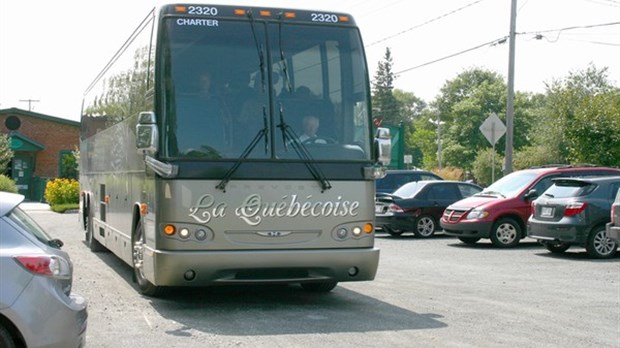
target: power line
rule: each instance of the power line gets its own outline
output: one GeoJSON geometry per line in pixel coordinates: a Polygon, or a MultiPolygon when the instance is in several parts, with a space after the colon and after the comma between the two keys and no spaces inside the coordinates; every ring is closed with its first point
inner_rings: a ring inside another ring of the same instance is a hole
{"type": "Polygon", "coordinates": [[[432,64],[460,55],[479,49],[486,46],[492,45],[496,45],[505,43],[508,37],[509,36],[505,36],[500,38],[484,43],[456,53],[451,54],[435,60],[431,61],[409,68],[396,72],[395,73],[396,75],[413,70],[432,64]]]}
{"type": "Polygon", "coordinates": [[[388,40],[406,33],[408,32],[444,18],[455,13],[465,9],[485,0],[478,0],[461,7],[436,17],[414,26],[392,35],[373,42],[365,46],[369,47],[388,40]]]}
{"type": "MultiPolygon", "coordinates": [[[[505,36],[470,48],[430,61],[410,68],[408,68],[394,73],[397,75],[426,66],[445,60],[482,48],[491,45],[491,46],[505,43],[508,37],[509,36],[505,36]]],[[[560,33],[563,31],[577,29],[585,29],[608,26],[615,25],[619,25],[620,22],[614,22],[610,23],[596,24],[591,25],[579,26],[574,26],[557,29],[553,29],[541,31],[521,32],[516,35],[537,34],[536,38],[542,38],[541,32],[542,33],[554,32],[559,31],[560,33]]],[[[605,43],[594,42],[590,43],[604,44],[605,43]]],[[[559,38],[559,33],[557,38],[554,42],[559,38]]],[[[614,45],[613,43],[608,45],[614,45]]]]}

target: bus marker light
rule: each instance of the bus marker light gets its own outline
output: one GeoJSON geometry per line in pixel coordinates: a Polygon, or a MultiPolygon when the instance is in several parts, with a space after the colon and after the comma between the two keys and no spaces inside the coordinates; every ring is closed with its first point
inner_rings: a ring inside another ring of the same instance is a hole
{"type": "Polygon", "coordinates": [[[168,224],[164,226],[163,231],[166,235],[170,236],[174,234],[176,232],[176,228],[175,226],[171,224],[168,224]]]}
{"type": "Polygon", "coordinates": [[[269,17],[271,16],[271,12],[267,10],[263,10],[259,11],[260,16],[265,17],[269,17]]]}
{"type": "Polygon", "coordinates": [[[181,228],[179,232],[179,236],[184,239],[188,238],[190,235],[190,233],[188,229],[186,228],[181,228]]]}
{"type": "Polygon", "coordinates": [[[353,228],[352,232],[354,236],[358,236],[361,235],[362,231],[363,230],[359,227],[357,226],[353,228]]]}
{"type": "Polygon", "coordinates": [[[246,14],[246,11],[243,9],[235,9],[234,11],[234,15],[243,16],[247,15],[246,14]]]}
{"type": "Polygon", "coordinates": [[[367,223],[365,224],[363,229],[365,233],[372,233],[374,229],[374,227],[372,223],[367,223]]]}
{"type": "Polygon", "coordinates": [[[294,12],[284,12],[284,17],[288,19],[292,18],[296,18],[296,13],[294,12]]]}
{"type": "Polygon", "coordinates": [[[206,231],[202,229],[200,229],[195,232],[195,238],[198,240],[202,241],[206,239],[207,235],[206,231]]]}
{"type": "Polygon", "coordinates": [[[176,12],[183,12],[183,13],[187,12],[187,7],[185,6],[176,6],[175,9],[176,12]]]}
{"type": "Polygon", "coordinates": [[[196,273],[194,270],[187,270],[184,274],[184,279],[188,281],[191,281],[195,279],[196,273]]]}
{"type": "Polygon", "coordinates": [[[349,17],[347,16],[339,16],[339,21],[342,22],[347,22],[349,21],[349,17]]]}
{"type": "Polygon", "coordinates": [[[345,239],[347,237],[348,233],[347,229],[343,228],[339,228],[336,234],[339,239],[345,239]]]}

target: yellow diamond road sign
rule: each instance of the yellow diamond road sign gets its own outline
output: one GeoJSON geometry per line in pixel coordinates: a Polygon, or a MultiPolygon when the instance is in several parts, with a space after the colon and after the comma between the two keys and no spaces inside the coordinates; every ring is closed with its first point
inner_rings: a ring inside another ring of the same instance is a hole
{"type": "Polygon", "coordinates": [[[487,119],[483,123],[479,128],[488,141],[493,145],[504,135],[506,131],[506,127],[499,117],[495,113],[491,113],[487,119]]]}

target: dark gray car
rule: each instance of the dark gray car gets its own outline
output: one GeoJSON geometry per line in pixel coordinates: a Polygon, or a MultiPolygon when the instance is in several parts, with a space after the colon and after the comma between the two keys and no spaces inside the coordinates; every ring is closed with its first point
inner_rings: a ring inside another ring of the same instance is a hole
{"type": "Polygon", "coordinates": [[[53,239],[19,206],[25,196],[0,191],[0,347],[64,347],[82,347],[85,343],[87,320],[87,304],[84,298],[72,292],[73,267],[68,254],[60,249],[62,242],[57,239],[53,239]]]}
{"type": "Polygon", "coordinates": [[[607,236],[613,240],[616,244],[620,244],[620,188],[615,196],[615,200],[612,205],[610,215],[610,222],[606,224],[606,230],[607,236]]]}
{"type": "Polygon", "coordinates": [[[615,177],[581,178],[561,178],[553,180],[553,184],[538,198],[532,202],[532,214],[527,222],[528,237],[536,239],[540,242],[550,251],[554,253],[562,253],[573,245],[585,247],[589,255],[595,258],[609,258],[615,255],[617,248],[617,244],[607,236],[605,226],[610,220],[610,210],[615,194],[620,186],[620,175],[615,177]]]}

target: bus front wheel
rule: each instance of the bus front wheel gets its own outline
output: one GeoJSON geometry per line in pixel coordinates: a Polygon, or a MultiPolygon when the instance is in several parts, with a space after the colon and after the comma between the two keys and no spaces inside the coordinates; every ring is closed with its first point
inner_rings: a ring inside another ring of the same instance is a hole
{"type": "Polygon", "coordinates": [[[334,281],[325,281],[321,282],[301,283],[302,288],[305,290],[310,292],[323,293],[329,292],[337,286],[338,282],[334,281]]]}
{"type": "Polygon", "coordinates": [[[161,294],[161,287],[156,286],[149,281],[145,276],[143,267],[144,263],[145,236],[142,221],[139,221],[135,229],[132,240],[133,249],[132,254],[134,279],[138,286],[140,293],[146,296],[154,297],[161,294]]]}

